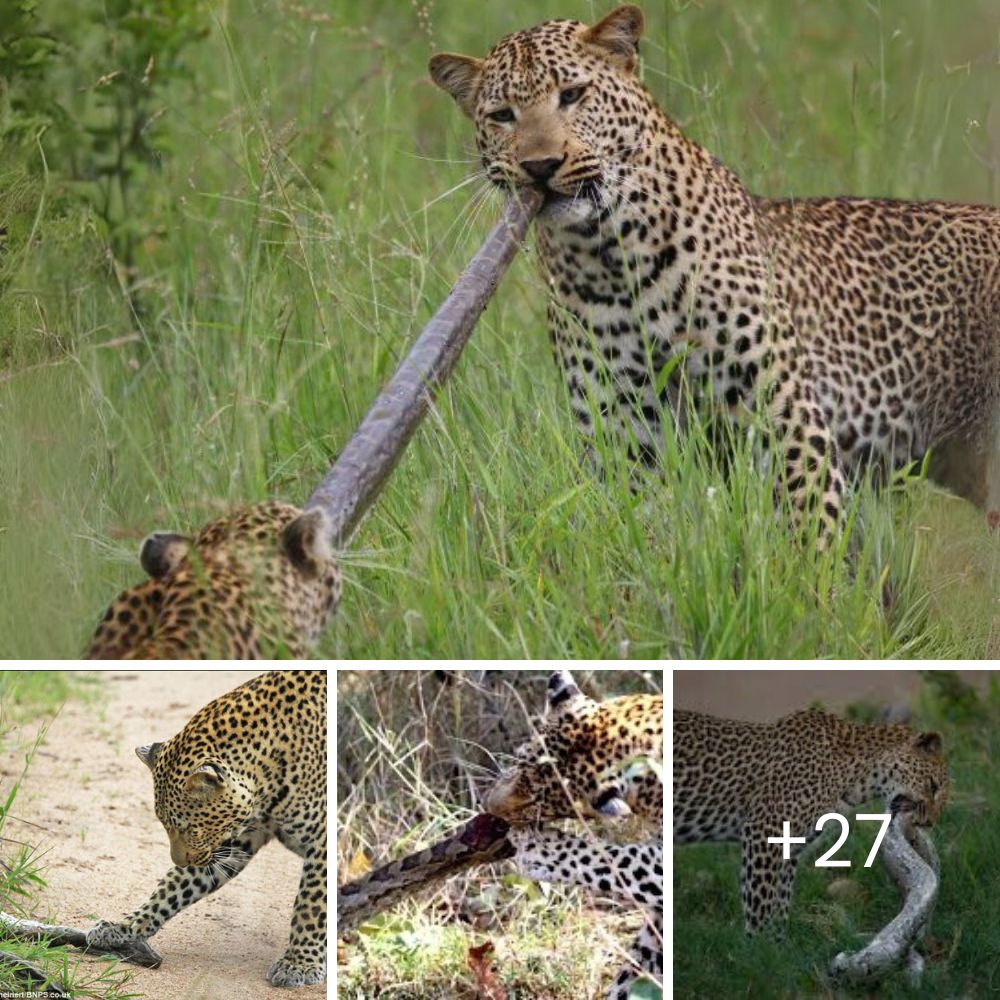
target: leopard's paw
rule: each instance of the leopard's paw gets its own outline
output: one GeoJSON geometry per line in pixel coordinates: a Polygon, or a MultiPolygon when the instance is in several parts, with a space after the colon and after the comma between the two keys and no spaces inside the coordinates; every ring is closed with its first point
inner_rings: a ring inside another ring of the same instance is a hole
{"type": "Polygon", "coordinates": [[[86,942],[89,949],[104,949],[116,950],[141,939],[131,928],[124,924],[105,920],[102,920],[86,931],[86,942]]]}
{"type": "Polygon", "coordinates": [[[101,920],[86,932],[86,948],[92,951],[102,951],[115,954],[127,962],[148,968],[158,968],[162,963],[162,958],[148,943],[147,939],[126,924],[101,920]]]}
{"type": "Polygon", "coordinates": [[[327,977],[327,965],[325,959],[320,962],[289,950],[286,954],[272,964],[267,973],[267,979],[273,986],[286,987],[295,987],[323,983],[327,977]]]}

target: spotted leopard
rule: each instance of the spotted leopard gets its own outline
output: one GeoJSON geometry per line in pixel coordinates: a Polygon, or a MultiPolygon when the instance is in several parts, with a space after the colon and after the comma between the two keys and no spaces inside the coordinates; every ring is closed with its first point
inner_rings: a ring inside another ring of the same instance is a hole
{"type": "Polygon", "coordinates": [[[692,406],[724,412],[744,424],[753,412],[769,411],[782,460],[779,493],[790,500],[796,521],[814,507],[826,536],[840,523],[846,482],[864,469],[896,470],[932,451],[930,475],[985,510],[991,526],[1000,523],[1000,208],[977,205],[845,197],[778,200],[752,195],[733,172],[681,131],[657,105],[636,74],[644,16],[636,6],[621,6],[592,26],[570,20],[552,20],[504,37],[484,59],[441,53],[430,61],[431,78],[472,118],[485,175],[502,189],[542,188],[547,200],[535,224],[539,257],[553,296],[548,326],[577,420],[586,435],[621,443],[633,462],[658,464],[665,416],[683,424],[692,406]]]}
{"type": "Polygon", "coordinates": [[[306,512],[276,500],[237,509],[203,527],[194,537],[164,532],[151,534],[141,546],[140,563],[150,578],[119,595],[107,609],[85,656],[91,659],[205,658],[211,659],[305,657],[338,606],[342,586],[340,572],[330,546],[330,533],[325,513],[317,507],[306,512]]]}
{"type": "Polygon", "coordinates": [[[285,953],[268,967],[267,980],[274,986],[300,986],[325,982],[327,957],[326,673],[321,670],[263,673],[208,704],[192,717],[181,733],[166,741],[137,748],[136,753],[153,773],[156,814],[167,831],[173,864],[147,903],[118,923],[102,920],[87,932],[87,946],[117,948],[129,941],[152,938],[167,920],[238,875],[262,846],[274,838],[303,858],[302,876],[292,915],[290,941],[285,953]]]}
{"type": "Polygon", "coordinates": [[[806,845],[817,837],[816,821],[827,812],[845,813],[866,802],[880,798],[890,813],[911,812],[917,826],[933,825],[948,799],[949,777],[939,732],[918,732],[904,725],[861,725],[822,711],[802,710],[769,724],[735,721],[684,710],[673,711],[674,843],[737,841],[742,844],[741,893],[746,932],[752,935],[769,925],[779,927],[788,915],[797,863],[806,845]],[[791,859],[783,861],[781,845],[767,842],[769,837],[784,837],[783,822],[788,821],[790,836],[805,838],[805,843],[793,845],[791,859]]]}
{"type": "Polygon", "coordinates": [[[548,713],[536,736],[515,751],[516,762],[497,779],[484,798],[485,809],[513,824],[507,837],[517,850],[515,861],[522,873],[531,878],[582,886],[597,894],[640,906],[644,915],[643,925],[609,993],[608,1000],[626,1000],[636,979],[645,976],[662,983],[663,969],[663,844],[658,836],[645,843],[617,844],[579,837],[559,829],[536,827],[539,822],[583,816],[624,817],[632,814],[651,824],[659,834],[663,818],[663,788],[660,770],[663,756],[663,696],[629,695],[598,703],[582,694],[568,670],[553,673],[548,684],[548,713]]]}

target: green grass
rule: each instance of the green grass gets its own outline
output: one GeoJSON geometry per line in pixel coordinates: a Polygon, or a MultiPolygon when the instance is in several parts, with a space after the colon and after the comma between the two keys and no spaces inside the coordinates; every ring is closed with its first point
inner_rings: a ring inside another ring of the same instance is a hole
{"type": "MultiPolygon", "coordinates": [[[[674,851],[674,987],[677,998],[756,996],[782,1000],[801,997],[872,996],[870,990],[833,992],[824,974],[829,962],[841,950],[855,951],[899,912],[899,892],[878,860],[870,870],[864,868],[877,824],[852,824],[850,837],[836,857],[851,859],[853,868],[836,871],[804,866],[797,876],[790,920],[785,938],[745,938],[739,899],[739,849],[734,845],[692,845],[674,851]]],[[[989,692],[971,705],[925,692],[915,724],[943,732],[952,780],[950,801],[932,835],[941,860],[940,894],[922,951],[928,961],[918,995],[932,997],[987,995],[1000,979],[1000,960],[995,931],[1000,914],[1000,901],[995,890],[995,859],[1000,851],[1000,831],[984,820],[1000,793],[1000,782],[991,764],[999,749],[1000,691],[994,679],[989,692]]],[[[879,981],[878,997],[913,997],[915,992],[902,972],[879,981]]]]}
{"type": "MultiPolygon", "coordinates": [[[[459,0],[381,6],[372,13],[347,2],[261,5],[237,0],[218,8],[209,35],[189,52],[190,79],[171,86],[154,129],[163,164],[132,179],[131,199],[146,234],[136,253],[143,313],[133,318],[100,265],[102,243],[84,214],[58,213],[72,193],[52,175],[19,185],[6,204],[12,243],[41,212],[53,235],[24,249],[0,316],[0,655],[77,656],[110,597],[139,578],[135,547],[150,529],[193,528],[233,503],[274,496],[303,501],[494,219],[497,202],[470,203],[472,186],[435,201],[468,174],[473,156],[471,127],[426,78],[426,59],[436,48],[483,53],[501,34],[552,15],[590,17],[604,9],[574,0],[486,5],[472,19],[459,0]]],[[[668,450],[666,477],[634,501],[619,476],[599,483],[586,468],[544,330],[544,291],[529,258],[519,259],[484,317],[436,414],[427,421],[344,560],[348,583],[342,609],[319,649],[332,656],[984,656],[997,631],[1000,545],[987,540],[980,516],[917,482],[895,497],[860,497],[865,536],[855,568],[840,550],[822,558],[789,543],[773,518],[769,484],[742,450],[724,482],[700,443],[668,450]]],[[[997,14],[972,0],[817,5],[800,0],[735,0],[727,5],[650,4],[644,70],[648,86],[678,122],[765,194],[849,193],[996,201],[1000,174],[987,168],[997,14]]],[[[66,75],[67,94],[92,84],[66,75]]]]}
{"type": "MultiPolygon", "coordinates": [[[[342,1000],[369,1000],[372,996],[389,995],[406,1000],[434,1000],[476,996],[469,960],[469,950],[494,945],[486,960],[511,1000],[577,1000],[582,996],[603,996],[609,986],[610,973],[623,961],[622,948],[634,935],[638,924],[604,914],[598,919],[591,910],[557,892],[544,898],[522,878],[507,876],[502,890],[505,905],[532,892],[537,897],[534,911],[497,919],[492,914],[482,927],[470,928],[461,922],[443,923],[419,904],[403,904],[387,917],[379,917],[361,929],[357,941],[346,948],[346,961],[338,969],[338,997],[342,1000]],[[619,925],[619,940],[615,940],[614,926],[619,925]]],[[[499,895],[496,891],[481,898],[465,890],[472,899],[472,907],[463,908],[463,914],[495,910],[499,895]]]]}
{"type": "MultiPolygon", "coordinates": [[[[47,884],[44,878],[44,849],[32,834],[33,826],[19,822],[17,798],[38,747],[45,742],[47,723],[40,727],[32,742],[18,746],[21,737],[14,723],[53,715],[69,695],[86,697],[86,692],[73,674],[45,671],[0,671],[0,751],[14,744],[24,754],[21,772],[11,783],[5,782],[0,800],[0,910],[15,917],[45,918],[45,913],[38,913],[34,898],[47,884]]],[[[65,986],[71,996],[101,996],[109,1000],[125,1000],[139,995],[127,992],[131,977],[116,961],[97,966],[79,962],[76,951],[51,947],[44,941],[24,941],[8,936],[0,924],[0,950],[13,954],[65,986]]],[[[20,996],[29,994],[31,986],[15,975],[13,967],[0,962],[0,993],[20,996]]]]}
{"type": "Polygon", "coordinates": [[[55,715],[67,699],[72,697],[92,702],[97,696],[97,679],[66,671],[50,671],[44,670],[20,671],[0,670],[0,705],[2,709],[0,724],[23,723],[31,720],[55,715]]]}

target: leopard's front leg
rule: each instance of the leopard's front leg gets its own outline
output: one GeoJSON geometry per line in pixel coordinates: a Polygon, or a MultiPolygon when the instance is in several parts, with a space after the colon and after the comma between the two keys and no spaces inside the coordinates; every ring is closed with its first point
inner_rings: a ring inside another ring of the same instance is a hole
{"type": "MultiPolygon", "coordinates": [[[[788,919],[798,859],[802,851],[799,845],[792,846],[789,858],[785,858],[780,843],[768,840],[783,835],[783,828],[763,820],[755,821],[751,819],[744,827],[742,840],[741,893],[746,934],[752,936],[766,929],[781,934],[788,919]]],[[[790,828],[796,836],[802,829],[808,831],[808,827],[795,822],[794,817],[790,828]]],[[[806,832],[806,840],[812,839],[813,833],[806,832]]]]}
{"type": "Polygon", "coordinates": [[[91,948],[118,948],[129,942],[151,938],[173,916],[200,899],[214,892],[242,871],[253,856],[271,837],[270,833],[256,829],[241,837],[235,837],[222,843],[213,853],[213,861],[204,866],[176,866],[170,869],[147,902],[134,912],[118,922],[101,920],[87,931],[87,945],[91,948]]]}
{"type": "Polygon", "coordinates": [[[289,944],[284,955],[272,964],[267,973],[268,980],[275,986],[299,986],[324,982],[327,974],[327,874],[326,843],[325,836],[321,842],[311,847],[305,857],[300,884],[293,911],[289,944]]]}
{"type": "Polygon", "coordinates": [[[663,984],[663,923],[661,911],[646,911],[643,925],[640,929],[629,951],[629,959],[616,976],[614,983],[605,1000],[627,1000],[631,993],[633,984],[642,976],[646,976],[651,982],[663,984]]]}
{"type": "Polygon", "coordinates": [[[787,338],[776,346],[777,365],[770,373],[772,380],[767,390],[771,396],[771,411],[773,415],[781,465],[779,489],[783,490],[789,501],[796,521],[801,524],[812,511],[818,509],[821,543],[825,543],[839,530],[844,504],[845,480],[835,441],[819,403],[808,358],[787,338]]]}
{"type": "MultiPolygon", "coordinates": [[[[638,367],[633,357],[625,367],[611,362],[586,320],[551,299],[548,308],[548,327],[554,355],[564,377],[571,410],[582,438],[587,465],[600,480],[609,473],[604,457],[606,450],[621,455],[629,464],[629,484],[633,492],[641,492],[644,470],[659,467],[663,401],[656,390],[657,380],[650,360],[638,367]]],[[[683,409],[679,403],[675,383],[671,380],[663,391],[670,395],[670,408],[676,420],[683,409]]]]}

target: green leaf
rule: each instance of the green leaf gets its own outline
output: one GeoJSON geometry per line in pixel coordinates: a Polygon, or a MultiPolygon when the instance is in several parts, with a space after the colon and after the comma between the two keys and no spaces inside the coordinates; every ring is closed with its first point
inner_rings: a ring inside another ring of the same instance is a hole
{"type": "Polygon", "coordinates": [[[663,1000],[663,995],[662,988],[648,979],[642,979],[633,984],[628,995],[628,1000],[663,1000]]]}

